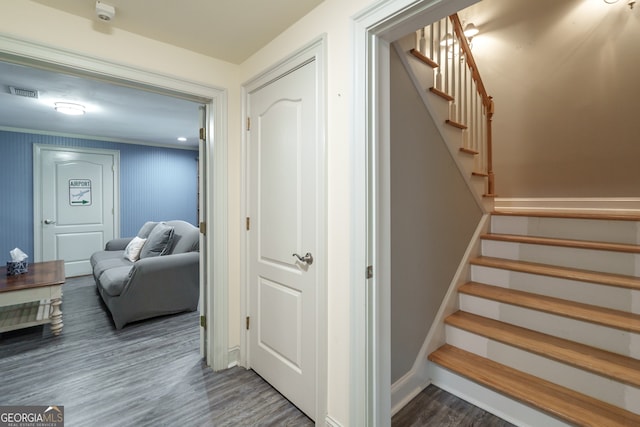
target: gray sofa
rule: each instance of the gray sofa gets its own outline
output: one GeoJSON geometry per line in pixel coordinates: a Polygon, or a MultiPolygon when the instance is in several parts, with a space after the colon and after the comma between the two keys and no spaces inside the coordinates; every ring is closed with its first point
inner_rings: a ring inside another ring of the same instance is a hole
{"type": "Polygon", "coordinates": [[[194,226],[184,221],[177,220],[158,223],[148,221],[138,232],[136,242],[145,239],[140,249],[139,259],[132,261],[124,256],[131,256],[134,238],[119,238],[107,242],[105,250],[94,253],[90,259],[98,291],[111,314],[117,329],[121,329],[125,324],[140,320],[163,315],[197,310],[199,295],[199,230],[194,226]]]}

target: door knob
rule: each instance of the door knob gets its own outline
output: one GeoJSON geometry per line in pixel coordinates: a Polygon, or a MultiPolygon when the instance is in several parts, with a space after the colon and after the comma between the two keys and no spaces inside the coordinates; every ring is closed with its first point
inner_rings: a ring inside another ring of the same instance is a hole
{"type": "Polygon", "coordinates": [[[48,219],[45,219],[44,222],[46,224],[55,224],[56,222],[56,221],[48,219]]]}
{"type": "Polygon", "coordinates": [[[301,256],[296,253],[292,254],[294,255],[291,255],[297,257],[299,261],[308,264],[306,265],[311,265],[313,262],[313,255],[312,257],[311,253],[308,252],[303,256],[301,256]]]}

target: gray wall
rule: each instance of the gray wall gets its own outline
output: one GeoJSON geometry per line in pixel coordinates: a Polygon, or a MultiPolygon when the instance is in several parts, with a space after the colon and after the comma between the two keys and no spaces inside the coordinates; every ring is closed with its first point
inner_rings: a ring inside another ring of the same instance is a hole
{"type": "Polygon", "coordinates": [[[394,49],[391,49],[391,279],[391,378],[393,384],[411,369],[448,287],[481,217],[481,212],[455,164],[432,119],[411,82],[394,49]]]}

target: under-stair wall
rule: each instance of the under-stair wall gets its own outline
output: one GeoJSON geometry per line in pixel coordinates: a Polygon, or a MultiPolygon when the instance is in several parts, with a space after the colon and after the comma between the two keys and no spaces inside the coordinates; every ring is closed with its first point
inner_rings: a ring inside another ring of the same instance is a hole
{"type": "Polygon", "coordinates": [[[430,374],[433,383],[518,425],[590,425],[597,426],[640,425],[640,217],[617,218],[594,215],[575,218],[552,213],[527,215],[492,215],[491,232],[481,236],[482,255],[470,261],[471,280],[458,289],[459,311],[446,318],[446,344],[429,356],[431,361],[430,374]]]}
{"type": "Polygon", "coordinates": [[[390,201],[391,235],[391,365],[392,384],[403,378],[410,382],[412,390],[420,391],[427,379],[426,374],[418,379],[412,368],[467,246],[482,216],[481,211],[450,154],[434,122],[412,83],[396,52],[391,50],[391,91],[390,201]]]}

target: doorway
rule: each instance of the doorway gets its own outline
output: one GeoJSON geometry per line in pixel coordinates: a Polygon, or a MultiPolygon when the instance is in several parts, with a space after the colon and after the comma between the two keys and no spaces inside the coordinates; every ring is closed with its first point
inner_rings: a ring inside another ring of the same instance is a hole
{"type": "Polygon", "coordinates": [[[214,327],[205,328],[207,346],[203,346],[202,355],[216,371],[228,367],[227,323],[226,298],[228,254],[226,237],[227,229],[227,187],[226,183],[227,159],[227,125],[226,121],[227,95],[225,90],[120,64],[110,63],[96,58],[81,56],[72,52],[37,43],[0,36],[0,60],[47,69],[145,90],[196,101],[207,105],[206,126],[202,134],[205,138],[199,147],[206,143],[206,178],[209,191],[200,200],[201,222],[208,224],[207,233],[201,235],[200,247],[216,255],[212,257],[201,257],[201,264],[205,270],[201,280],[208,291],[205,299],[201,299],[202,313],[214,327]],[[225,303],[224,310],[213,310],[214,302],[219,305],[223,299],[225,303]]]}
{"type": "Polygon", "coordinates": [[[49,261],[60,259],[65,260],[65,273],[67,277],[86,275],[91,273],[89,258],[92,253],[102,250],[107,242],[119,234],[119,155],[117,151],[48,146],[34,144],[34,245],[36,261],[49,261]]]}
{"type": "Polygon", "coordinates": [[[323,43],[322,39],[245,85],[245,102],[249,126],[246,132],[245,164],[247,221],[244,254],[247,327],[245,331],[246,366],[252,368],[311,418],[319,421],[317,414],[325,411],[326,369],[326,300],[325,165],[323,68],[322,61],[323,43]]]}

